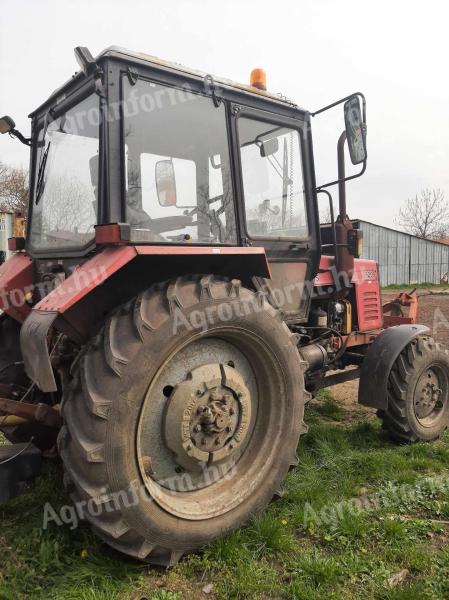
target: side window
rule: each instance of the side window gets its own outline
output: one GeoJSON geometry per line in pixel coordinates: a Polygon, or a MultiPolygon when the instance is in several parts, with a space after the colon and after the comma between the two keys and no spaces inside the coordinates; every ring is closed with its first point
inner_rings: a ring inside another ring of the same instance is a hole
{"type": "Polygon", "coordinates": [[[31,245],[38,249],[47,248],[81,247],[94,239],[94,227],[97,223],[99,140],[99,113],[98,96],[91,95],[48,124],[45,131],[43,127],[38,134],[38,142],[35,152],[36,173],[33,194],[33,201],[31,220],[29,227],[31,245]]]}
{"type": "Polygon", "coordinates": [[[135,161],[130,160],[127,147],[126,149],[128,214],[133,226],[135,240],[148,241],[149,236],[163,233],[166,241],[177,242],[200,238],[200,241],[222,242],[228,230],[226,224],[226,211],[223,203],[224,193],[223,173],[219,155],[211,156],[207,164],[207,172],[208,186],[198,186],[196,162],[190,160],[151,154],[141,154],[138,169],[133,166],[135,161]],[[157,164],[163,161],[170,161],[173,167],[173,173],[176,184],[176,201],[172,204],[168,202],[161,202],[157,188],[157,164]],[[167,223],[172,228],[166,233],[167,223]],[[151,214],[151,223],[148,221],[151,214]]]}
{"type": "Polygon", "coordinates": [[[300,136],[297,130],[250,118],[242,117],[238,121],[238,129],[242,169],[246,222],[248,234],[253,237],[288,238],[300,239],[308,236],[308,229],[301,158],[301,147],[300,136]]]}
{"type": "Polygon", "coordinates": [[[127,220],[131,225],[133,241],[177,243],[236,244],[236,232],[225,106],[215,107],[208,97],[142,80],[131,87],[126,77],[124,81],[125,101],[131,96],[137,101],[136,109],[125,114],[123,125],[126,161],[126,202],[127,220]]]}

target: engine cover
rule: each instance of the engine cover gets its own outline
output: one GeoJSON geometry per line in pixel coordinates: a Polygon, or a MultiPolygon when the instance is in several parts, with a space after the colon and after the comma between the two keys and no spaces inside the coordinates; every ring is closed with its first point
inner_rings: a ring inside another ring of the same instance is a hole
{"type": "Polygon", "coordinates": [[[358,328],[360,332],[368,331],[382,328],[383,324],[383,317],[380,286],[377,263],[373,260],[361,259],[354,260],[354,272],[352,280],[355,290],[355,296],[357,308],[358,324],[358,328]]]}

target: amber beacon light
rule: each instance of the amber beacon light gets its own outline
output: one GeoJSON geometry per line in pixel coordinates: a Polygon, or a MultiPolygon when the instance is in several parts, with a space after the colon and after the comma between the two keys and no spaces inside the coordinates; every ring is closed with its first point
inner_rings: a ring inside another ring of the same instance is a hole
{"type": "Polygon", "coordinates": [[[256,68],[251,71],[250,82],[250,86],[263,90],[267,90],[266,83],[266,72],[260,68],[256,68]]]}

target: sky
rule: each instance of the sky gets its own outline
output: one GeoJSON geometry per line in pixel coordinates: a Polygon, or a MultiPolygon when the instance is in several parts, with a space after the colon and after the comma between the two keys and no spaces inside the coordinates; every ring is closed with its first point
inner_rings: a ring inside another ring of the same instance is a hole
{"type": "MultiPolygon", "coordinates": [[[[10,115],[24,134],[29,134],[30,122],[27,115],[78,69],[72,49],[78,45],[87,46],[94,55],[107,46],[114,45],[148,53],[210,73],[246,83],[253,67],[266,69],[269,91],[283,93],[311,112],[355,91],[362,91],[367,98],[368,164],[366,173],[360,178],[347,184],[349,216],[392,227],[401,204],[424,188],[441,188],[449,201],[449,90],[447,34],[449,5],[446,1],[324,0],[228,0],[219,2],[208,0],[127,0],[90,0],[64,1],[0,0],[0,113],[10,115]]],[[[323,182],[336,170],[336,143],[343,120],[333,132],[316,123],[314,141],[318,182],[323,182]]],[[[4,134],[0,139],[0,161],[19,166],[28,166],[28,148],[4,134]]]]}

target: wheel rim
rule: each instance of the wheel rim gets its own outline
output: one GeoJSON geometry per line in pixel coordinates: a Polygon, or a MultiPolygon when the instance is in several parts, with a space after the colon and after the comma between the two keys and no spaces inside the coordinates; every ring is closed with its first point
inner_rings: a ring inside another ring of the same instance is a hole
{"type": "Polygon", "coordinates": [[[422,372],[416,384],[414,398],[414,410],[416,418],[422,426],[429,427],[434,426],[445,412],[447,407],[448,397],[448,378],[444,369],[437,364],[432,364],[422,372]]]}
{"type": "Polygon", "coordinates": [[[208,519],[228,512],[243,502],[265,478],[274,457],[282,429],[282,422],[276,424],[270,398],[285,394],[285,379],[275,354],[261,338],[247,331],[230,328],[220,330],[219,335],[199,337],[179,349],[161,365],[146,394],[140,415],[137,439],[137,454],[143,482],[154,501],[171,514],[185,519],[196,520],[208,519]]]}

